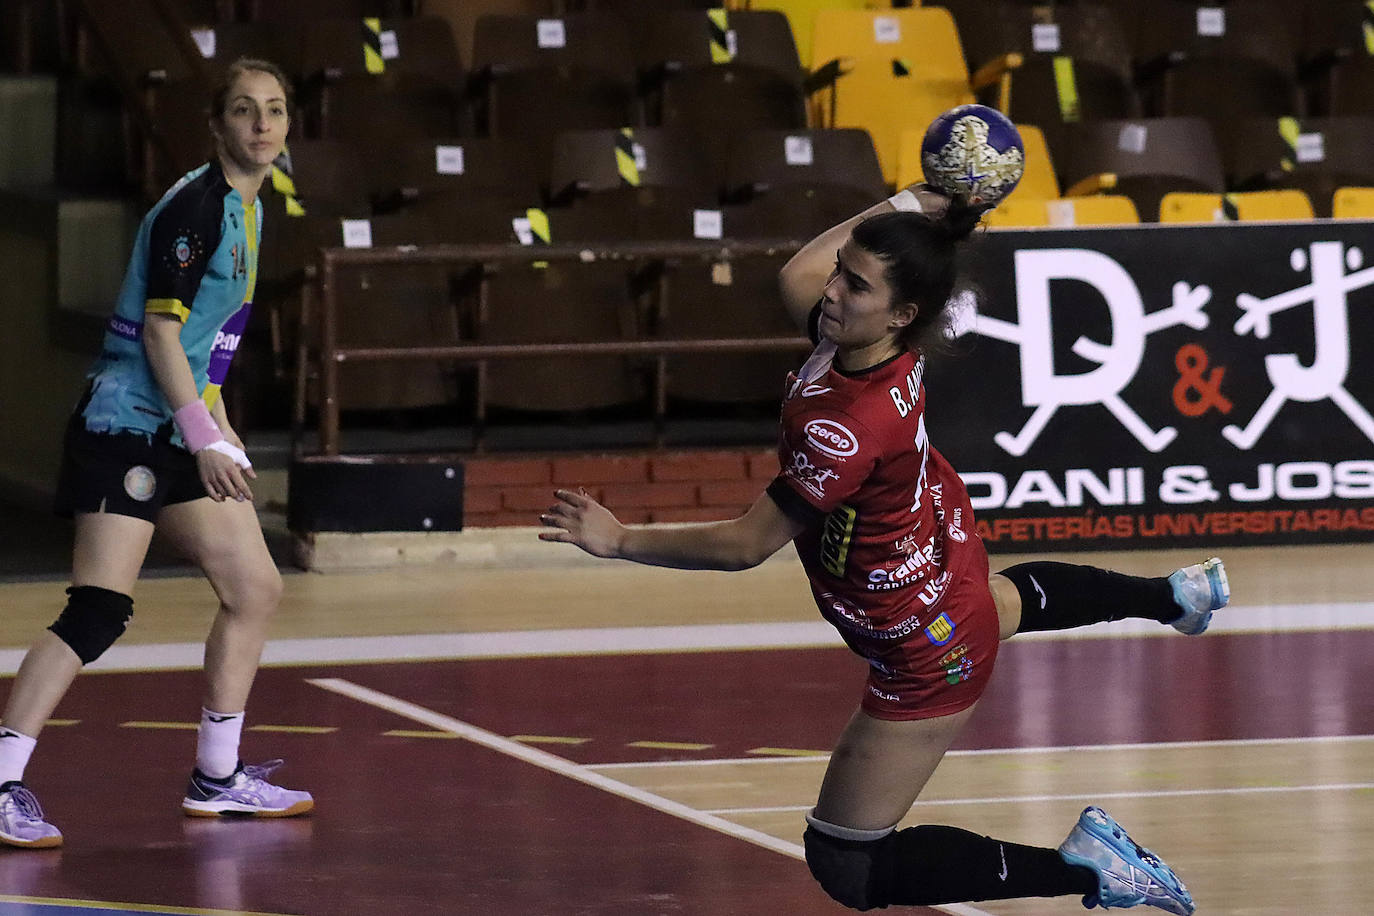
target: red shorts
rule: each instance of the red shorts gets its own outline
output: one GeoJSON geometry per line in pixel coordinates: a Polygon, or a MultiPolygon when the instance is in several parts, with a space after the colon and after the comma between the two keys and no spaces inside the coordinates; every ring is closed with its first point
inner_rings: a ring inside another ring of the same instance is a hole
{"type": "Polygon", "coordinates": [[[985,550],[975,551],[938,603],[927,612],[932,622],[897,645],[880,645],[867,640],[860,652],[871,664],[861,708],[875,718],[889,720],[912,720],[950,715],[969,707],[981,696],[991,675],[999,646],[999,620],[988,582],[989,564],[985,550]]]}

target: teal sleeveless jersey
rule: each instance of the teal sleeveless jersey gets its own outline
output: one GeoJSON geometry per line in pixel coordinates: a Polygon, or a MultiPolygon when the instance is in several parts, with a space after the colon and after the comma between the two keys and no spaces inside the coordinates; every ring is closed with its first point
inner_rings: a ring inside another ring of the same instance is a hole
{"type": "Polygon", "coordinates": [[[170,315],[184,323],[181,340],[199,392],[209,408],[214,406],[251,311],[260,238],[261,203],[245,208],[240,192],[230,187],[218,163],[212,162],[187,174],[164,195],[142,220],[116,306],[105,332],[101,355],[90,371],[91,396],[82,414],[88,431],[154,433],[170,420],[172,411],[154,377],[143,348],[142,334],[145,314],[170,315]]]}

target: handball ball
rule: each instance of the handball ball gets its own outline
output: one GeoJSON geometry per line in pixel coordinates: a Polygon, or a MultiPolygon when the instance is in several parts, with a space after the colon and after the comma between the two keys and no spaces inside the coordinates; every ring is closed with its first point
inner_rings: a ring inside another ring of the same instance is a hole
{"type": "Polygon", "coordinates": [[[947,196],[960,198],[970,205],[994,207],[1014,189],[1024,171],[1024,145],[1016,127],[1006,116],[992,108],[975,103],[952,108],[935,119],[926,131],[922,145],[921,157],[926,183],[947,196]]]}

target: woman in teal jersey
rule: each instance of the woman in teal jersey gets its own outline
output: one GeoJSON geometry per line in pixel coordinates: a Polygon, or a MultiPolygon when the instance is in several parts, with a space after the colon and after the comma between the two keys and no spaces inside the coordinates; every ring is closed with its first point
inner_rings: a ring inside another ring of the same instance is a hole
{"type": "Polygon", "coordinates": [[[300,815],[314,806],[310,793],[283,789],[265,780],[274,765],[244,766],[237,756],[244,710],[283,585],[259,525],[250,486],[255,475],[218,393],[251,307],[260,233],[259,189],[284,146],[289,126],[290,84],[278,68],[264,61],[240,60],[231,65],[212,95],[209,122],[216,152],[210,162],[185,176],[150,210],[143,222],[92,379],[68,428],[57,498],[58,512],[75,517],[73,573],[67,608],[27,653],[12,687],[0,727],[0,842],[22,847],[52,847],[63,842],[22,780],[38,735],[83,664],[93,661],[119,637],[133,613],[131,596],[155,528],[201,567],[221,601],[205,650],[206,683],[195,767],[182,807],[188,815],[240,814],[271,816],[300,815]]]}

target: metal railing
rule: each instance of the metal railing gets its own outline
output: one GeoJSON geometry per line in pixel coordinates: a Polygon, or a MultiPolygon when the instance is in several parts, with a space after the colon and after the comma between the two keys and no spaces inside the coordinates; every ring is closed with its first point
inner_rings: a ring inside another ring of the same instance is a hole
{"type": "MultiPolygon", "coordinates": [[[[323,248],[303,291],[298,343],[294,425],[298,444],[304,431],[312,366],[318,377],[318,453],[327,457],[340,454],[340,367],[353,362],[451,361],[477,365],[480,377],[488,362],[556,356],[647,356],[655,358],[654,421],[660,436],[666,408],[667,357],[683,354],[804,351],[812,345],[801,335],[696,339],[650,337],[580,342],[539,341],[512,343],[483,343],[479,332],[473,342],[434,346],[340,346],[339,337],[338,273],[341,268],[394,265],[440,265],[479,271],[479,315],[485,304],[487,275],[503,265],[543,262],[623,262],[629,265],[736,262],[742,259],[792,254],[805,243],[795,239],[771,238],[746,240],[579,243],[562,243],[534,246],[510,244],[408,246],[387,248],[323,248]],[[317,341],[312,355],[310,341],[313,335],[317,341]],[[313,314],[316,303],[319,311],[317,324],[313,314]]],[[[481,450],[485,412],[484,397],[479,383],[474,449],[481,450]]]]}

